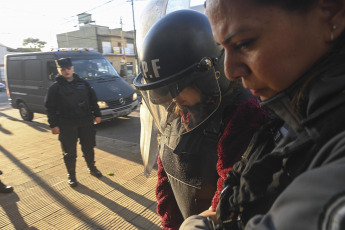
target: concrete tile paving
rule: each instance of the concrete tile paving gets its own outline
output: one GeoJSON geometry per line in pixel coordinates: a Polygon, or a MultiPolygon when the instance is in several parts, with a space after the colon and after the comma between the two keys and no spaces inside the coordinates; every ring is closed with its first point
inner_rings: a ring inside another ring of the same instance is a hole
{"type": "Polygon", "coordinates": [[[0,112],[0,169],[3,173],[0,178],[4,183],[14,187],[14,192],[10,194],[0,194],[0,229],[150,229],[161,229],[159,217],[156,213],[155,186],[157,178],[155,169],[152,173],[150,178],[146,178],[143,174],[143,168],[138,144],[114,139],[97,136],[96,159],[96,164],[104,176],[98,179],[89,174],[79,146],[78,144],[77,173],[78,187],[72,189],[66,182],[66,170],[62,158],[60,146],[56,135],[52,135],[45,116],[35,114],[36,118],[31,122],[22,121],[17,110],[8,107],[1,107],[0,112]],[[106,172],[113,172],[114,176],[109,176],[106,172]]]}

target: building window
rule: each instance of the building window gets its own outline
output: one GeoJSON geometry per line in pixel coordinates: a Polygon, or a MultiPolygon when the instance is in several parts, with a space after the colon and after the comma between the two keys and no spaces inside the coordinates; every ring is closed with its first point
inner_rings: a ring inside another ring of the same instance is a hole
{"type": "Polygon", "coordinates": [[[134,55],[135,54],[134,51],[134,44],[127,43],[127,48],[126,46],[125,51],[126,55],[134,55]]]}
{"type": "Polygon", "coordinates": [[[102,49],[104,54],[108,53],[112,53],[112,49],[111,42],[102,42],[102,49]]]}

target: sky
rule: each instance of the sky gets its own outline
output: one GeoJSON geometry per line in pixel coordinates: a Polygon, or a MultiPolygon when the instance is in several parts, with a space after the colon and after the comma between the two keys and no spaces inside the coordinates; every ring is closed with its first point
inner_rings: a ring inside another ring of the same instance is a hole
{"type": "MultiPolygon", "coordinates": [[[[45,49],[57,48],[56,34],[78,30],[78,15],[85,12],[92,15],[92,20],[98,25],[107,26],[111,29],[121,27],[120,21],[122,20],[123,30],[133,30],[133,21],[131,0],[1,0],[0,15],[0,44],[13,48],[23,47],[23,40],[29,37],[36,38],[47,43],[45,49]]],[[[137,25],[142,12],[146,5],[151,0],[134,0],[134,9],[135,21],[137,25]]],[[[196,5],[203,4],[204,0],[191,0],[191,5],[196,5]]]]}

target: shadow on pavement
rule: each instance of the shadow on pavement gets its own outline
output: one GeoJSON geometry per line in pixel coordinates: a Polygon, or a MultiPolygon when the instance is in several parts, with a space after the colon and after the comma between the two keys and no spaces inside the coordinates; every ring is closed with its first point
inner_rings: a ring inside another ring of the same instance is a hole
{"type": "Polygon", "coordinates": [[[10,120],[23,123],[31,127],[32,128],[36,129],[37,131],[44,132],[50,132],[50,128],[47,124],[38,122],[36,121],[26,121],[20,120],[18,119],[1,112],[0,111],[0,116],[4,117],[10,120]]]}
{"type": "Polygon", "coordinates": [[[18,208],[17,202],[21,201],[20,200],[18,196],[15,192],[15,191],[9,194],[0,194],[0,205],[6,214],[8,218],[11,222],[14,228],[17,229],[37,229],[35,228],[29,228],[28,224],[25,222],[18,208]]]}
{"type": "Polygon", "coordinates": [[[0,126],[0,132],[1,132],[8,135],[12,135],[13,133],[10,131],[2,127],[1,123],[0,126]]]}
{"type": "MultiPolygon", "coordinates": [[[[140,222],[146,226],[153,225],[154,223],[132,211],[118,204],[112,200],[98,193],[79,183],[79,184],[75,189],[76,191],[91,197],[101,203],[110,210],[127,221],[131,221],[129,217],[133,217],[140,218],[140,222]]],[[[126,196],[134,200],[141,205],[145,207],[149,207],[156,202],[146,199],[142,196],[136,193],[131,191],[116,183],[105,177],[102,177],[101,180],[105,183],[121,193],[126,196]]],[[[92,226],[95,227],[97,226],[92,226]]]]}
{"type": "MultiPolygon", "coordinates": [[[[0,152],[2,152],[4,156],[8,157],[12,162],[14,164],[19,168],[25,173],[31,177],[33,181],[37,184],[43,189],[44,189],[46,193],[59,203],[65,207],[69,211],[72,213],[79,213],[79,215],[74,216],[80,219],[81,223],[90,218],[79,211],[81,210],[79,209],[58,192],[50,187],[45,181],[38,176],[29,168],[23,164],[12,154],[5,149],[0,145],[0,152]]],[[[14,195],[12,203],[8,203],[9,199],[5,196],[1,196],[0,203],[3,209],[7,211],[7,216],[10,218],[13,225],[15,226],[18,224],[25,225],[27,224],[23,221],[23,217],[18,211],[18,207],[13,204],[19,201],[18,196],[16,200],[16,195],[14,195]],[[14,212],[16,214],[11,214],[14,212]],[[10,208],[15,208],[13,209],[10,208]]],[[[98,226],[95,222],[93,225],[98,229],[102,229],[102,226],[98,226]]],[[[15,228],[18,229],[24,229],[22,228],[15,228]]]]}

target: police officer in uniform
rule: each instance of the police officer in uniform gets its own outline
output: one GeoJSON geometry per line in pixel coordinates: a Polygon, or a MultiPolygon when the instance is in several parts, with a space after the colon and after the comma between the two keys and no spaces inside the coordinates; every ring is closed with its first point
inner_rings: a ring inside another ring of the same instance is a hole
{"type": "MultiPolygon", "coordinates": [[[[202,13],[192,10],[180,10],[169,14],[158,20],[148,32],[143,42],[140,57],[142,72],[134,79],[134,85],[140,90],[152,116],[161,134],[158,163],[158,179],[156,191],[156,196],[158,201],[157,212],[161,216],[163,229],[177,229],[184,219],[193,214],[197,214],[211,206],[212,199],[217,189],[217,181],[219,177],[216,166],[218,159],[217,148],[218,142],[228,122],[233,121],[234,114],[240,114],[237,109],[239,105],[249,100],[253,100],[244,106],[248,112],[243,117],[256,117],[260,113],[259,109],[253,112],[256,101],[248,91],[244,90],[240,82],[230,82],[223,73],[223,57],[221,48],[214,41],[207,17],[202,13]]],[[[239,149],[245,149],[250,138],[247,139],[240,137],[240,133],[247,132],[245,136],[251,136],[253,130],[240,125],[241,130],[237,130],[236,148],[231,153],[234,159],[238,159],[242,153],[239,149]]],[[[247,119],[246,126],[259,127],[259,118],[252,123],[247,119]]]]}
{"type": "Polygon", "coordinates": [[[290,0],[279,1],[275,0],[260,1],[254,0],[239,1],[221,0],[207,0],[206,11],[212,27],[215,39],[224,46],[226,58],[225,66],[227,76],[233,80],[241,79],[245,86],[261,99],[261,107],[271,110],[275,114],[275,118],[264,126],[256,133],[242,159],[233,166],[234,170],[229,174],[216,212],[206,217],[190,216],[179,229],[183,230],[200,229],[292,230],[328,230],[345,229],[345,185],[343,177],[345,171],[345,0],[312,0],[308,1],[290,0]],[[282,123],[288,130],[280,139],[277,131],[282,129],[282,123]]]}
{"type": "Polygon", "coordinates": [[[74,187],[78,185],[76,178],[76,145],[79,138],[83,155],[87,164],[90,174],[98,178],[103,174],[96,168],[95,163],[94,148],[96,144],[95,137],[96,132],[94,125],[100,123],[101,119],[101,115],[95,92],[87,82],[74,73],[74,69],[71,58],[62,58],[56,61],[58,75],[54,84],[49,88],[45,104],[47,111],[48,121],[53,134],[59,134],[59,139],[61,143],[63,153],[63,157],[68,173],[68,181],[70,186],[74,187]]]}

